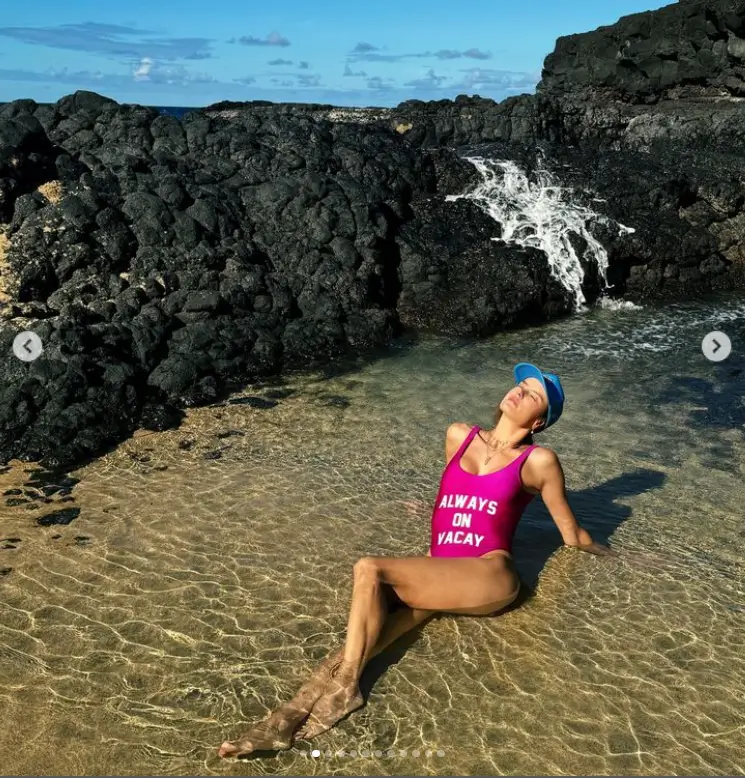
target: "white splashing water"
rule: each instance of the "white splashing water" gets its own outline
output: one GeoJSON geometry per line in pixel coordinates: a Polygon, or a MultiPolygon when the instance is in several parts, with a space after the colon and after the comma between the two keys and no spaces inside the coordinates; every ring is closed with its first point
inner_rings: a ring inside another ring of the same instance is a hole
{"type": "Polygon", "coordinates": [[[603,297],[598,298],[597,307],[607,310],[613,311],[632,310],[639,310],[643,307],[629,300],[625,300],[603,297]]]}
{"type": "Polygon", "coordinates": [[[569,199],[572,189],[557,185],[549,171],[539,166],[536,182],[531,182],[513,161],[488,159],[480,157],[466,157],[481,173],[483,180],[472,192],[447,196],[446,201],[465,199],[472,200],[501,225],[502,237],[493,239],[520,246],[537,248],[545,252],[552,275],[574,296],[575,310],[580,311],[586,308],[586,299],[581,289],[585,273],[570,236],[580,236],[584,241],[583,259],[595,263],[605,288],[608,288],[607,278],[608,256],[605,249],[589,230],[593,223],[615,224],[620,233],[633,233],[634,229],[620,225],[569,199]]]}

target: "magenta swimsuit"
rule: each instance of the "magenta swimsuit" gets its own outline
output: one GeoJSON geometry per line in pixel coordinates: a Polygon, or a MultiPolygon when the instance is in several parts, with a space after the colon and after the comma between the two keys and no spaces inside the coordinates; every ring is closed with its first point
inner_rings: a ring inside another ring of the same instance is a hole
{"type": "Polygon", "coordinates": [[[462,468],[461,457],[480,428],[475,425],[444,470],[432,516],[432,535],[430,552],[433,557],[477,557],[498,549],[511,552],[513,536],[523,512],[534,496],[524,489],[521,478],[522,465],[536,445],[531,445],[510,463],[496,472],[482,475],[472,474],[462,468]]]}

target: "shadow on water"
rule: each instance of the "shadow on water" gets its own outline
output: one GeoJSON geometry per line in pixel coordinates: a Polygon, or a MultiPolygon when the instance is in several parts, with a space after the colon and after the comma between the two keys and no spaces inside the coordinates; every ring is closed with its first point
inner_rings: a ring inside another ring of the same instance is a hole
{"type": "MultiPolygon", "coordinates": [[[[602,484],[568,494],[569,501],[580,525],[587,529],[597,542],[608,544],[614,532],[631,514],[631,508],[617,503],[618,499],[639,495],[662,487],[666,477],[663,472],[650,469],[638,469],[609,480],[602,484]]],[[[535,500],[522,518],[513,549],[517,568],[523,584],[522,593],[512,608],[518,607],[532,597],[542,571],[553,554],[563,545],[560,535],[547,510],[540,500],[535,500]]],[[[397,663],[418,640],[426,623],[403,636],[388,649],[370,662],[364,672],[359,685],[363,695],[366,699],[375,684],[388,668],[397,663]]],[[[434,618],[453,618],[442,614],[434,618]]]]}
{"type": "MultiPolygon", "coordinates": [[[[631,508],[617,503],[618,499],[642,494],[662,487],[667,476],[661,471],[644,468],[626,473],[591,488],[568,492],[569,502],[579,522],[598,543],[609,544],[613,534],[631,514],[631,508]]],[[[541,572],[550,558],[563,544],[559,533],[545,506],[539,499],[530,506],[522,520],[515,538],[514,553],[519,574],[526,587],[531,591],[537,584],[541,572]]]]}
{"type": "Polygon", "coordinates": [[[683,405],[693,406],[686,412],[685,423],[676,424],[674,434],[664,434],[664,440],[646,440],[645,445],[663,446],[670,462],[680,462],[692,451],[696,452],[704,466],[721,471],[735,473],[739,471],[740,463],[733,443],[724,436],[716,433],[735,431],[745,435],[745,360],[733,354],[726,362],[711,366],[715,373],[712,378],[678,375],[668,377],[666,381],[655,385],[645,396],[643,402],[653,416],[661,407],[683,405]]]}
{"type": "Polygon", "coordinates": [[[702,455],[704,464],[720,470],[732,470],[735,465],[733,458],[734,451],[730,442],[720,436],[702,441],[701,433],[736,430],[742,434],[745,430],[745,371],[742,367],[734,368],[730,366],[718,374],[716,381],[686,376],[678,376],[671,378],[667,386],[656,396],[651,398],[655,404],[685,403],[694,406],[688,412],[687,422],[675,435],[678,446],[695,447],[702,455]]]}
{"type": "MultiPolygon", "coordinates": [[[[690,436],[695,436],[702,431],[720,431],[735,430],[745,433],[745,367],[731,367],[721,372],[717,380],[707,380],[689,377],[678,377],[671,379],[669,385],[658,397],[658,403],[686,402],[699,406],[689,411],[686,428],[690,436]]],[[[711,451],[717,457],[721,457],[722,451],[711,451]]],[[[731,448],[722,441],[722,447],[731,448]]]]}

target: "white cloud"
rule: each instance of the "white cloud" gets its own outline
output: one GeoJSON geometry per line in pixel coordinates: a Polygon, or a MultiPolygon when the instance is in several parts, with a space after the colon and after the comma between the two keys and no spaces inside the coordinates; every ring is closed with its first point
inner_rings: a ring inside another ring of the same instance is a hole
{"type": "Polygon", "coordinates": [[[353,71],[350,67],[348,63],[345,65],[345,69],[342,76],[349,77],[364,77],[366,78],[368,74],[364,71],[360,70],[361,71],[353,71]]]}
{"type": "Polygon", "coordinates": [[[297,74],[296,77],[298,86],[309,87],[316,87],[320,86],[321,82],[321,76],[314,74],[297,74]]]}
{"type": "Polygon", "coordinates": [[[47,27],[0,27],[0,35],[28,44],[105,55],[116,59],[144,57],[152,54],[159,59],[172,61],[182,59],[196,60],[211,58],[211,39],[201,38],[157,38],[155,32],[118,25],[85,22],[47,27]]]}
{"type": "Polygon", "coordinates": [[[151,59],[147,57],[143,57],[133,73],[133,78],[137,81],[144,81],[149,80],[149,76],[153,63],[151,59]]]}
{"type": "Polygon", "coordinates": [[[190,71],[182,65],[161,64],[149,57],[144,57],[133,65],[132,77],[135,82],[145,82],[175,85],[186,85],[198,83],[212,83],[216,80],[207,74],[190,71]]]}
{"type": "Polygon", "coordinates": [[[378,91],[384,91],[393,88],[393,81],[390,79],[384,79],[378,76],[374,76],[367,81],[367,85],[368,89],[378,91]]]}
{"type": "Polygon", "coordinates": [[[437,51],[426,51],[395,54],[383,53],[383,49],[368,43],[360,42],[347,54],[347,60],[351,62],[366,62],[395,63],[410,59],[426,59],[453,60],[463,58],[485,60],[493,58],[491,52],[485,52],[473,47],[466,50],[446,49],[441,49],[437,51]]]}
{"type": "Polygon", "coordinates": [[[438,88],[448,79],[444,76],[439,76],[434,73],[433,69],[429,69],[428,73],[424,77],[405,82],[404,86],[408,86],[420,89],[425,89],[438,88]]]}
{"type": "Polygon", "coordinates": [[[352,53],[360,54],[367,53],[380,50],[378,46],[365,42],[359,42],[354,48],[352,53]]]}
{"type": "Polygon", "coordinates": [[[481,60],[490,59],[492,55],[490,52],[483,52],[476,48],[472,48],[467,50],[462,53],[464,57],[481,60]]]}
{"type": "Polygon", "coordinates": [[[518,72],[502,70],[480,68],[476,67],[462,71],[465,75],[461,83],[461,87],[468,88],[488,86],[512,90],[530,89],[534,87],[540,79],[540,73],[518,72]]]}

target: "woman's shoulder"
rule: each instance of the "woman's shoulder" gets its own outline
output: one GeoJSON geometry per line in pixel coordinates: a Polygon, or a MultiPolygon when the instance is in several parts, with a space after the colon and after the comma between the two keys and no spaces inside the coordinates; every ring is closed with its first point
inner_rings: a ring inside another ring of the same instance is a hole
{"type": "Polygon", "coordinates": [[[452,422],[447,429],[446,436],[448,441],[460,445],[471,431],[476,425],[463,422],[452,422]]]}
{"type": "Polygon", "coordinates": [[[449,425],[446,434],[445,448],[446,454],[446,462],[450,462],[455,453],[460,449],[474,425],[469,424],[462,422],[454,422],[449,425]]]}
{"type": "Polygon", "coordinates": [[[555,466],[560,463],[557,453],[552,449],[534,442],[529,458],[532,464],[539,467],[555,466]]]}
{"type": "Polygon", "coordinates": [[[556,452],[551,449],[535,443],[526,459],[521,472],[521,477],[524,487],[532,494],[540,493],[542,486],[550,480],[556,478],[561,471],[561,466],[556,452]]]}

